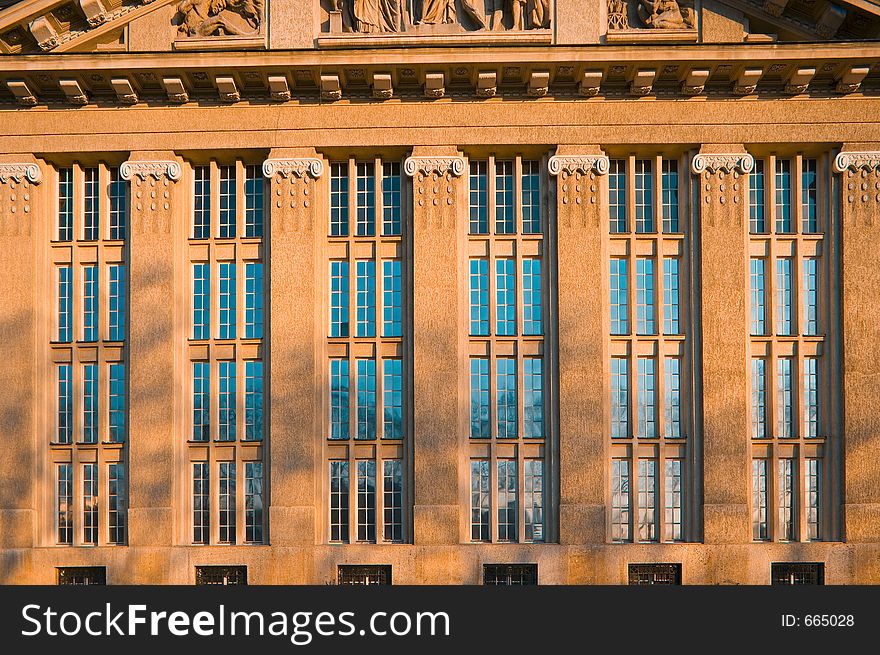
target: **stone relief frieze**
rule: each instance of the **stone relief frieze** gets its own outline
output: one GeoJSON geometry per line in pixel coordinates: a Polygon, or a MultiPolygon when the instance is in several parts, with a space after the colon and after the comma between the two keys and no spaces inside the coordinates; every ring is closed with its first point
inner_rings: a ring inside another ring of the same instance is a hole
{"type": "Polygon", "coordinates": [[[241,36],[255,36],[260,34],[263,22],[264,8],[264,0],[183,0],[177,6],[177,12],[175,19],[180,35],[186,37],[241,36]]]}
{"type": "Polygon", "coordinates": [[[694,4],[695,0],[607,0],[607,25],[609,31],[632,30],[694,30],[697,26],[696,10],[694,4]]]}
{"type": "Polygon", "coordinates": [[[466,32],[484,30],[491,31],[519,31],[550,28],[552,11],[551,0],[331,0],[325,7],[330,15],[329,32],[369,34],[408,32],[421,34],[466,32]]]}

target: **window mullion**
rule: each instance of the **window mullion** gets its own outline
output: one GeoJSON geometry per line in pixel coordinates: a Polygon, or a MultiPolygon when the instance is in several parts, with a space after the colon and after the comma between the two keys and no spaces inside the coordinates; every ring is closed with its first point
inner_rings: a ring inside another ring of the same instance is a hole
{"type": "MultiPolygon", "coordinates": [[[[665,444],[666,440],[670,435],[667,434],[666,417],[667,406],[666,399],[666,344],[660,335],[655,357],[655,374],[654,378],[655,400],[655,417],[656,433],[659,438],[658,443],[665,444]]],[[[681,411],[679,408],[679,431],[681,424],[681,411]]],[[[679,363],[679,381],[681,381],[681,366],[679,363]]],[[[681,394],[681,382],[679,382],[679,397],[681,394]]],[[[678,355],[680,362],[680,355],[678,355]]]]}
{"type": "Polygon", "coordinates": [[[770,452],[767,458],[768,466],[766,483],[767,505],[767,541],[779,541],[779,531],[778,526],[779,514],[778,481],[779,441],[774,437],[770,447],[770,452]]]}
{"type": "Polygon", "coordinates": [[[357,543],[358,515],[357,511],[358,491],[357,460],[355,456],[355,449],[353,446],[349,451],[348,460],[349,458],[348,476],[349,480],[348,485],[348,495],[349,517],[348,526],[349,534],[347,543],[352,544],[357,543]]]}
{"type": "Polygon", "coordinates": [[[212,159],[209,165],[209,176],[210,214],[210,228],[209,235],[212,239],[219,235],[220,225],[220,173],[218,164],[216,160],[212,159]]]}
{"type": "Polygon", "coordinates": [[[663,189],[663,158],[661,154],[657,154],[654,158],[652,175],[653,179],[653,211],[654,233],[658,235],[664,233],[663,218],[663,197],[662,193],[663,189]]]}
{"type": "Polygon", "coordinates": [[[517,443],[522,443],[525,435],[525,377],[524,364],[525,360],[524,355],[523,341],[518,341],[515,346],[516,386],[517,418],[517,443]]]}
{"type": "Polygon", "coordinates": [[[806,490],[805,486],[807,478],[806,473],[806,459],[805,444],[802,440],[798,446],[795,461],[795,466],[793,486],[793,501],[795,504],[796,515],[795,520],[795,536],[797,541],[802,542],[809,541],[809,530],[807,525],[806,508],[806,490]]]}
{"type": "Polygon", "coordinates": [[[354,157],[349,157],[348,162],[348,172],[347,176],[348,192],[347,198],[348,200],[348,224],[346,234],[349,238],[354,237],[357,233],[357,164],[354,157]]]}
{"type": "Polygon", "coordinates": [[[378,240],[384,233],[384,217],[382,191],[383,167],[381,158],[375,157],[373,161],[374,169],[374,235],[377,239],[378,246],[378,240]]]}
{"type": "Polygon", "coordinates": [[[631,509],[630,516],[631,523],[630,540],[633,544],[640,542],[640,511],[639,496],[640,486],[639,475],[640,445],[636,438],[631,442],[630,473],[629,487],[631,509]]]}
{"type": "Polygon", "coordinates": [[[97,519],[98,523],[98,534],[97,545],[109,545],[109,468],[105,450],[99,447],[96,458],[97,470],[97,482],[96,482],[98,505],[97,519]]]}
{"type": "Polygon", "coordinates": [[[246,544],[247,542],[245,501],[246,481],[246,465],[241,448],[237,446],[234,450],[235,482],[234,492],[235,522],[236,522],[235,533],[236,544],[246,544]]]}
{"type": "Polygon", "coordinates": [[[235,184],[235,208],[236,210],[234,232],[236,239],[245,236],[246,232],[246,195],[245,186],[246,168],[244,162],[240,159],[236,159],[234,164],[235,184]]]}
{"type": "Polygon", "coordinates": [[[803,181],[802,177],[803,173],[803,164],[804,158],[799,152],[791,161],[791,180],[790,187],[791,199],[792,233],[799,235],[803,233],[803,181]]]}
{"type": "Polygon", "coordinates": [[[635,170],[636,158],[634,154],[629,154],[626,159],[626,169],[625,173],[626,181],[626,226],[625,233],[631,235],[636,232],[635,217],[636,198],[635,189],[635,170]]]}
{"type": "Polygon", "coordinates": [[[376,467],[374,486],[375,508],[375,543],[380,544],[386,541],[385,536],[384,513],[384,486],[385,482],[384,477],[384,454],[383,444],[377,443],[376,454],[374,459],[376,467]]]}
{"type": "Polygon", "coordinates": [[[108,191],[110,183],[110,177],[108,165],[102,161],[98,163],[98,191],[97,195],[99,228],[98,237],[99,242],[110,238],[110,195],[108,191]]]}
{"type": "Polygon", "coordinates": [[[498,512],[498,495],[497,442],[493,436],[491,446],[491,450],[489,460],[489,488],[490,506],[489,510],[490,532],[490,543],[498,543],[499,539],[498,512]]]}
{"type": "Polygon", "coordinates": [[[384,363],[385,361],[383,344],[380,341],[375,344],[375,390],[376,395],[375,402],[375,431],[374,440],[377,449],[381,447],[383,436],[384,438],[384,363]]]}
{"type": "Polygon", "coordinates": [[[75,161],[71,166],[72,171],[73,207],[72,217],[73,223],[72,228],[72,242],[82,241],[85,235],[84,229],[85,223],[85,176],[84,167],[79,162],[75,161]]]}
{"type": "Polygon", "coordinates": [[[353,456],[354,444],[357,438],[357,393],[358,389],[357,362],[354,351],[354,343],[350,341],[346,345],[346,355],[348,363],[348,369],[349,379],[348,384],[349,392],[348,396],[349,410],[349,425],[348,429],[349,459],[353,460],[353,456]]]}
{"type": "Polygon", "coordinates": [[[487,178],[487,219],[488,235],[494,235],[496,231],[496,164],[494,154],[490,154],[487,160],[487,168],[486,172],[487,178]]]}
{"type": "Polygon", "coordinates": [[[655,498],[656,538],[656,542],[661,543],[668,541],[666,537],[666,509],[667,505],[666,492],[666,476],[665,465],[668,453],[665,437],[661,437],[657,447],[657,452],[655,474],[655,498]]]}
{"type": "Polygon", "coordinates": [[[516,447],[515,460],[517,468],[517,497],[516,519],[517,523],[517,543],[526,543],[525,522],[525,487],[524,483],[526,474],[524,446],[522,442],[522,436],[520,436],[516,447]]]}

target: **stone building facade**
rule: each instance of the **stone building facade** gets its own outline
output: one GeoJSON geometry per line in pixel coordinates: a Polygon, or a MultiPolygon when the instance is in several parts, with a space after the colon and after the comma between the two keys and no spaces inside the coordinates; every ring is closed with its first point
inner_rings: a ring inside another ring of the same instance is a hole
{"type": "Polygon", "coordinates": [[[0,583],[101,582],[120,584],[231,582],[294,584],[382,580],[402,584],[681,582],[685,584],[880,583],[880,344],[874,304],[880,297],[880,6],[872,0],[421,0],[1,0],[0,17],[0,375],[0,583]]]}

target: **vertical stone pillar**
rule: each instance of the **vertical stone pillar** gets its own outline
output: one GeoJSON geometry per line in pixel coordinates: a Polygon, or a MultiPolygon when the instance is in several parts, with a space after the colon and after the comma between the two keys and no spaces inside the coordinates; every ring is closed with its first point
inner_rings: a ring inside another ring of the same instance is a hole
{"type": "MultiPolygon", "coordinates": [[[[843,399],[842,434],[835,436],[843,441],[843,492],[844,534],[840,536],[848,542],[880,542],[880,411],[878,405],[880,382],[876,373],[880,355],[880,326],[877,319],[877,302],[880,297],[880,268],[877,261],[880,248],[880,143],[868,144],[844,144],[843,150],[835,159],[834,170],[842,175],[839,189],[840,227],[840,290],[842,298],[840,320],[842,332],[842,391],[843,399]]],[[[878,579],[876,560],[869,578],[855,572],[855,579],[878,579]]]]}
{"type": "Polygon", "coordinates": [[[601,219],[605,185],[601,177],[608,172],[609,162],[598,147],[560,146],[548,163],[549,173],[557,176],[556,198],[558,363],[559,387],[559,538],[561,544],[604,543],[606,522],[605,499],[607,459],[607,444],[603,407],[610,396],[604,373],[605,345],[608,339],[605,317],[608,292],[604,283],[605,259],[604,235],[609,228],[601,219]]]}
{"type": "Polygon", "coordinates": [[[699,177],[698,224],[694,226],[694,239],[699,253],[695,260],[699,325],[694,328],[701,333],[702,352],[702,396],[703,538],[706,543],[746,543],[750,541],[749,493],[751,488],[750,465],[749,377],[747,363],[747,259],[745,221],[747,181],[743,174],[751,172],[755,160],[740,146],[704,146],[692,161],[692,172],[699,177]]]}
{"type": "MultiPolygon", "coordinates": [[[[414,479],[413,535],[415,545],[457,544],[460,540],[460,516],[463,510],[459,507],[460,475],[459,464],[460,420],[461,362],[465,340],[460,314],[460,286],[464,277],[460,262],[464,245],[464,226],[460,223],[464,192],[463,177],[466,162],[455,147],[416,147],[404,165],[405,172],[413,178],[412,257],[413,318],[412,339],[413,347],[414,479]]],[[[429,583],[447,578],[447,572],[440,564],[423,566],[419,580],[429,583]]]]}
{"type": "MultiPolygon", "coordinates": [[[[129,386],[129,546],[170,546],[174,539],[174,492],[176,485],[185,484],[175,480],[175,439],[181,439],[174,409],[180,367],[175,367],[175,353],[182,335],[175,331],[175,282],[176,240],[185,240],[183,221],[175,221],[175,212],[181,190],[174,187],[181,176],[181,165],[172,152],[132,152],[129,159],[120,166],[120,177],[130,181],[129,302],[130,307],[128,356],[129,386]]],[[[142,570],[136,579],[149,579],[149,573],[142,570]]]]}
{"type": "MultiPolygon", "coordinates": [[[[0,156],[0,246],[4,254],[4,264],[0,273],[0,410],[1,421],[0,442],[4,456],[0,471],[0,549],[30,548],[33,544],[35,509],[33,503],[40,496],[30,484],[43,480],[36,457],[35,442],[34,409],[38,400],[34,386],[35,346],[38,316],[51,318],[51,299],[36,297],[35,281],[40,273],[37,269],[37,239],[48,238],[50,219],[44,200],[46,190],[37,187],[42,179],[42,171],[36,159],[29,155],[0,156]],[[34,302],[44,303],[35,308],[34,302]]],[[[28,572],[21,562],[15,561],[15,554],[7,552],[0,561],[0,583],[11,583],[19,576],[23,580],[28,572]]],[[[37,439],[49,439],[46,434],[36,434],[37,439]]]]}
{"type": "MultiPolygon", "coordinates": [[[[325,227],[320,221],[317,185],[325,165],[312,149],[281,150],[273,148],[263,166],[263,173],[269,180],[268,241],[264,257],[264,266],[268,295],[269,328],[264,336],[264,356],[268,373],[267,393],[269,521],[269,542],[275,545],[315,544],[316,536],[316,479],[317,435],[322,427],[317,408],[322,391],[317,381],[316,307],[320,307],[321,272],[316,267],[316,234],[325,227]]],[[[279,582],[292,581],[280,577],[279,582]]]]}

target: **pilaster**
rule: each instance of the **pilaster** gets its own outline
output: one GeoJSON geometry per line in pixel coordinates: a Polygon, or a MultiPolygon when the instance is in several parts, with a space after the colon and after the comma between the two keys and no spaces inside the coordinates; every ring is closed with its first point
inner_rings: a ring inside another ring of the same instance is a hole
{"type": "Polygon", "coordinates": [[[608,159],[597,146],[560,146],[548,163],[549,174],[557,176],[556,193],[556,236],[559,401],[559,418],[560,544],[604,543],[606,519],[605,498],[608,468],[604,408],[609,394],[604,369],[607,332],[604,309],[607,303],[607,286],[604,282],[606,252],[604,236],[608,229],[602,220],[602,207],[607,197],[604,177],[609,167],[608,159]]]}
{"type": "Polygon", "coordinates": [[[459,492],[468,472],[459,463],[459,443],[462,427],[460,419],[461,357],[466,357],[461,320],[460,284],[462,279],[461,261],[464,238],[463,214],[465,161],[457,149],[450,147],[415,147],[404,165],[405,172],[413,178],[412,253],[413,287],[413,342],[414,474],[413,532],[415,544],[457,544],[460,539],[460,519],[459,492]]]}
{"type": "Polygon", "coordinates": [[[702,333],[702,391],[703,535],[705,543],[746,543],[750,541],[749,493],[751,488],[749,458],[749,399],[747,355],[747,260],[745,220],[747,183],[745,175],[753,169],[754,161],[741,145],[704,146],[692,161],[692,173],[699,177],[697,239],[699,251],[696,276],[700,287],[697,313],[700,325],[694,328],[702,333]]]}
{"type": "MultiPolygon", "coordinates": [[[[35,444],[34,408],[37,401],[35,393],[35,343],[38,314],[50,308],[37,303],[49,301],[37,298],[35,280],[37,274],[35,241],[46,225],[35,225],[34,220],[47,221],[44,199],[45,188],[38,186],[43,178],[40,164],[32,155],[2,155],[0,159],[0,247],[4,253],[4,264],[0,277],[0,355],[0,413],[3,421],[0,442],[4,455],[0,471],[0,548],[26,548],[33,545],[34,510],[40,491],[32,486],[38,480],[35,444]]],[[[0,568],[4,581],[14,576],[13,564],[0,558],[0,568]]]]}
{"type": "Polygon", "coordinates": [[[185,337],[175,329],[174,299],[182,292],[175,284],[176,241],[185,239],[183,222],[175,219],[182,191],[175,182],[181,178],[181,165],[172,152],[131,152],[129,159],[120,166],[120,176],[130,182],[129,298],[130,318],[128,358],[129,384],[129,545],[134,546],[167,546],[173,543],[173,517],[175,481],[175,439],[183,438],[176,428],[175,400],[179,386],[177,380],[185,373],[179,364],[175,366],[175,346],[185,337]]]}
{"type": "Polygon", "coordinates": [[[880,143],[865,144],[845,144],[834,162],[834,171],[840,175],[839,196],[841,239],[840,273],[841,302],[843,411],[842,432],[844,468],[843,506],[844,520],[844,539],[849,542],[880,542],[880,470],[876,464],[880,459],[880,413],[877,406],[880,390],[877,368],[880,357],[880,325],[877,320],[877,302],[880,297],[880,271],[877,254],[880,250],[880,143]]]}
{"type": "Polygon", "coordinates": [[[322,395],[316,368],[317,337],[316,308],[321,306],[319,279],[324,279],[316,266],[316,234],[327,226],[321,222],[317,186],[325,166],[313,149],[282,150],[273,148],[263,166],[263,174],[269,179],[268,244],[266,250],[266,284],[269,291],[269,328],[265,336],[268,378],[268,402],[269,540],[274,545],[313,544],[316,538],[316,508],[323,505],[316,498],[316,478],[321,479],[316,463],[316,434],[320,434],[321,426],[317,401],[322,395]]]}

